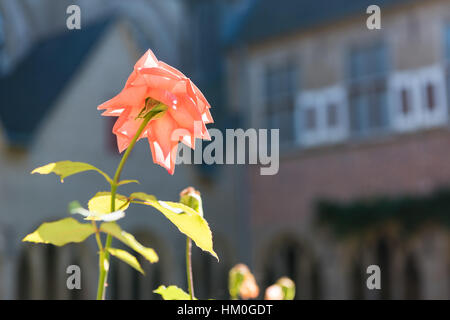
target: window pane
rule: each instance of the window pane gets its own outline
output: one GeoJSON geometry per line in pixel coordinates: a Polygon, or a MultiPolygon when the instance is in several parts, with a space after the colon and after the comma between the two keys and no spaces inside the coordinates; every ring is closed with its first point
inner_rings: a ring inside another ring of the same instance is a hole
{"type": "Polygon", "coordinates": [[[401,99],[402,113],[403,115],[407,115],[409,114],[411,110],[409,98],[408,92],[406,89],[402,89],[401,92],[401,99]]]}
{"type": "Polygon", "coordinates": [[[364,117],[365,119],[363,112],[366,107],[365,96],[360,95],[356,95],[350,99],[350,123],[351,131],[354,133],[361,133],[363,130],[365,126],[363,122],[364,122],[364,117]]]}
{"type": "Polygon", "coordinates": [[[351,79],[349,98],[350,104],[350,121],[351,131],[356,134],[375,132],[387,127],[389,121],[388,117],[387,106],[386,85],[387,79],[386,74],[388,70],[387,51],[385,45],[374,45],[369,47],[361,48],[354,50],[350,56],[352,69],[350,73],[351,79]]]}
{"type": "Polygon", "coordinates": [[[375,91],[370,97],[371,99],[369,105],[369,130],[374,130],[381,129],[387,127],[388,120],[387,114],[386,97],[386,93],[383,89],[383,91],[375,91]]]}
{"type": "Polygon", "coordinates": [[[387,72],[387,65],[388,67],[387,61],[386,50],[385,46],[376,46],[371,54],[372,62],[370,65],[372,67],[370,71],[370,74],[383,74],[387,72]]]}
{"type": "Polygon", "coordinates": [[[317,126],[317,119],[316,110],[312,108],[307,108],[305,111],[305,127],[307,131],[315,130],[317,126]]]}
{"type": "Polygon", "coordinates": [[[279,129],[280,131],[279,133],[281,142],[292,141],[293,137],[293,121],[292,112],[283,111],[281,112],[277,112],[268,118],[268,125],[269,129],[279,129]]]}
{"type": "Polygon", "coordinates": [[[288,141],[292,141],[294,136],[293,125],[294,118],[293,116],[296,82],[296,67],[291,63],[286,63],[276,68],[271,67],[267,69],[265,83],[265,96],[266,112],[265,116],[268,127],[280,129],[280,139],[285,142],[288,141]]]}
{"type": "Polygon", "coordinates": [[[332,104],[327,106],[327,126],[331,128],[333,128],[337,126],[338,122],[338,113],[337,106],[334,104],[332,104]]]}
{"type": "Polygon", "coordinates": [[[350,58],[351,60],[351,78],[358,78],[362,76],[365,72],[364,71],[364,58],[362,53],[358,51],[354,52],[353,51],[350,58]]]}
{"type": "Polygon", "coordinates": [[[434,85],[433,85],[430,83],[428,83],[426,87],[426,103],[427,107],[431,112],[434,108],[435,109],[436,104],[435,89],[434,85]]]}

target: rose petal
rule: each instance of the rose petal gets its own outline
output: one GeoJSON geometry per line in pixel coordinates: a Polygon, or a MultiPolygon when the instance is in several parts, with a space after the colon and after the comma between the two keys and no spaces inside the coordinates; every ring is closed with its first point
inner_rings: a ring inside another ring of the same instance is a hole
{"type": "Polygon", "coordinates": [[[166,113],[162,118],[151,121],[150,127],[148,131],[148,138],[154,162],[161,165],[168,170],[170,174],[174,174],[176,156],[177,152],[178,140],[172,140],[172,133],[176,128],[176,122],[166,113]]]}
{"type": "Polygon", "coordinates": [[[146,52],[137,62],[134,67],[135,69],[136,70],[140,68],[150,68],[157,67],[158,65],[158,60],[152,51],[150,49],[146,51],[146,52]]]}
{"type": "Polygon", "coordinates": [[[100,105],[97,109],[100,110],[105,109],[122,108],[126,106],[144,106],[146,96],[147,88],[145,87],[131,87],[126,89],[125,89],[113,98],[100,105]]]}

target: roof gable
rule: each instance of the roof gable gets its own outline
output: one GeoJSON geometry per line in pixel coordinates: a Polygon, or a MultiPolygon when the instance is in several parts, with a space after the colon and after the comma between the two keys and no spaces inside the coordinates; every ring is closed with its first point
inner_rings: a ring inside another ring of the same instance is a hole
{"type": "Polygon", "coordinates": [[[29,145],[35,132],[47,114],[62,91],[70,80],[111,21],[111,19],[107,19],[85,27],[80,30],[68,30],[61,34],[44,40],[36,44],[18,64],[14,70],[0,79],[0,121],[9,144],[23,146],[29,145]]]}

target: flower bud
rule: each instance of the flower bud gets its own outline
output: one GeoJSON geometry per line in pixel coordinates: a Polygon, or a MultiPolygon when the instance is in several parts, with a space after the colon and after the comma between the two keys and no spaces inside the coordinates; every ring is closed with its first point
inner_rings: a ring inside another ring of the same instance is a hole
{"type": "Polygon", "coordinates": [[[295,296],[295,283],[290,279],[286,277],[282,277],[274,284],[268,287],[265,292],[265,300],[293,300],[295,296]]]}
{"type": "Polygon", "coordinates": [[[232,299],[237,299],[238,295],[243,299],[249,299],[256,298],[259,294],[259,288],[253,275],[247,266],[243,264],[238,264],[230,270],[229,277],[229,289],[232,299]]]}
{"type": "Polygon", "coordinates": [[[274,284],[266,288],[265,295],[265,300],[283,300],[283,291],[280,285],[276,284],[274,284]]]}
{"type": "Polygon", "coordinates": [[[293,300],[295,296],[295,284],[292,280],[287,277],[281,277],[277,282],[278,285],[282,288],[283,292],[283,300],[293,300]]]}
{"type": "Polygon", "coordinates": [[[180,194],[180,203],[181,203],[195,210],[199,215],[203,217],[202,198],[201,200],[200,192],[195,189],[192,187],[186,187],[180,194]]]}

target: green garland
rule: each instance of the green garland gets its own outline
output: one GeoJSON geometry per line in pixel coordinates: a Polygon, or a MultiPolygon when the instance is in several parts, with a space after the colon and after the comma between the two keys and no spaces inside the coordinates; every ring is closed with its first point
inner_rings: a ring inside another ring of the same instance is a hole
{"type": "Polygon", "coordinates": [[[347,203],[340,203],[335,201],[325,200],[321,200],[317,202],[318,224],[330,226],[338,236],[346,236],[364,233],[370,230],[383,225],[389,222],[395,222],[406,233],[411,233],[428,223],[434,223],[445,227],[450,228],[450,189],[445,188],[434,192],[427,196],[405,196],[394,198],[383,197],[370,199],[363,199],[347,203]]]}

